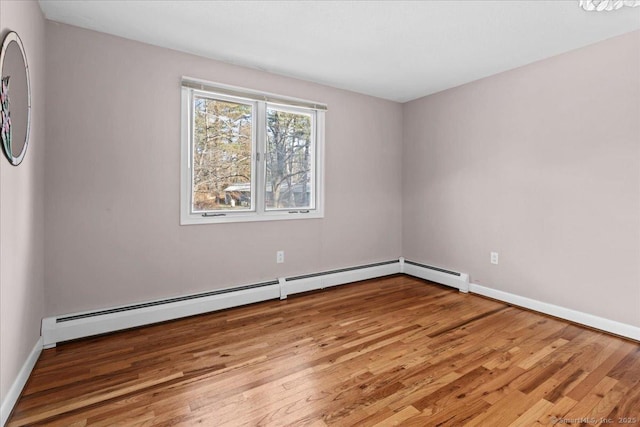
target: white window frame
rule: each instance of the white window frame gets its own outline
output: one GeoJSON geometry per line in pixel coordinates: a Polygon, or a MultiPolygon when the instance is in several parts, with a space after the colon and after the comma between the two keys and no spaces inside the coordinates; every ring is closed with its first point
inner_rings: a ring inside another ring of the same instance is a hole
{"type": "Polygon", "coordinates": [[[180,221],[181,225],[305,219],[324,218],[324,131],[326,106],[318,103],[292,98],[226,85],[188,78],[183,78],[181,120],[181,172],[180,221]],[[192,212],[192,148],[193,98],[194,94],[220,100],[253,105],[252,180],[252,210],[224,211],[215,211],[215,216],[205,216],[206,212],[192,212]],[[314,166],[311,181],[314,197],[311,208],[266,209],[265,203],[266,183],[266,148],[267,144],[266,111],[268,105],[287,111],[310,113],[314,115],[312,133],[315,137],[312,159],[314,166]]]}

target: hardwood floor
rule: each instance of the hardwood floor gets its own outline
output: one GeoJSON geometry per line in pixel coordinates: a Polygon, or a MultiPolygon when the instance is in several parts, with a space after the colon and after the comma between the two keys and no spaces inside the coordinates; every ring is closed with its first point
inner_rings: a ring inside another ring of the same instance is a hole
{"type": "Polygon", "coordinates": [[[298,425],[508,426],[551,425],[556,417],[577,424],[597,420],[597,425],[624,425],[640,425],[640,344],[497,302],[404,276],[396,276],[333,288],[327,291],[253,305],[65,344],[43,352],[7,426],[42,425],[53,426],[298,425]]]}

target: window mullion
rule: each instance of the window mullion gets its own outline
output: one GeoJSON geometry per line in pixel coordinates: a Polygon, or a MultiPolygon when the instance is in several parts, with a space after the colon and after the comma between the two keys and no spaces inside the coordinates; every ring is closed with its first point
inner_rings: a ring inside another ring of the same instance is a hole
{"type": "Polygon", "coordinates": [[[265,211],[266,183],[265,185],[266,173],[266,102],[257,102],[256,127],[256,152],[254,157],[256,164],[256,173],[255,188],[257,205],[256,206],[256,212],[261,216],[265,211]]]}

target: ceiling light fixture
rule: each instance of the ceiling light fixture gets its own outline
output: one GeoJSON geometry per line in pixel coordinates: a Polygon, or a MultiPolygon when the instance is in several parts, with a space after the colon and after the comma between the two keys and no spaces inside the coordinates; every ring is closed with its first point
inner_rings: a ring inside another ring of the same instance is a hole
{"type": "Polygon", "coordinates": [[[580,0],[579,3],[580,7],[587,11],[610,11],[619,9],[624,6],[633,7],[640,6],[640,0],[580,0]]]}

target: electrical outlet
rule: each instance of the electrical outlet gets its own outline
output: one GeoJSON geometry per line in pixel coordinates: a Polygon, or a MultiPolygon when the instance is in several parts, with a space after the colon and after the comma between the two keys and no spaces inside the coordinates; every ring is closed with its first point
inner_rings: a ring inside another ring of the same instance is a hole
{"type": "Polygon", "coordinates": [[[496,252],[491,252],[490,256],[490,260],[491,264],[493,264],[497,265],[499,262],[499,254],[496,252]]]}
{"type": "Polygon", "coordinates": [[[280,250],[281,251],[277,251],[276,256],[276,262],[279,263],[284,263],[284,251],[280,250]]]}

